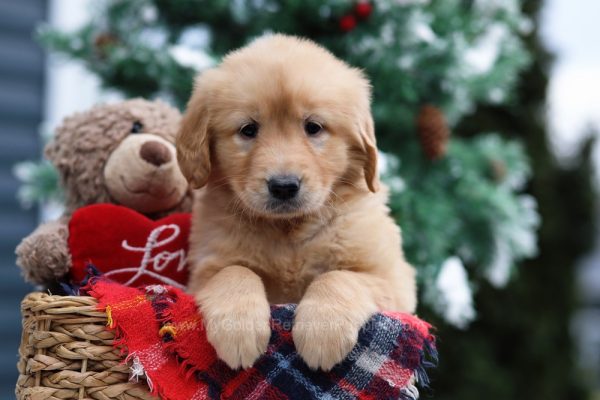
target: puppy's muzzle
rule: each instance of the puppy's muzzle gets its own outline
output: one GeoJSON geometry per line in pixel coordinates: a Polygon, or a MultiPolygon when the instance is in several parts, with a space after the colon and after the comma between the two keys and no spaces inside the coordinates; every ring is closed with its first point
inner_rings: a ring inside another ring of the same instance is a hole
{"type": "Polygon", "coordinates": [[[281,201],[290,200],[295,198],[300,190],[301,183],[299,177],[292,175],[281,175],[279,176],[275,176],[269,179],[267,182],[269,192],[272,197],[278,200],[283,200],[281,201]]]}

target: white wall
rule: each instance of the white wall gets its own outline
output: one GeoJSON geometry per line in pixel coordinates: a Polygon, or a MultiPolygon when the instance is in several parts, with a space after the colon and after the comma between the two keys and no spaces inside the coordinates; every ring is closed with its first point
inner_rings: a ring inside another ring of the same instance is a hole
{"type": "MultiPolygon", "coordinates": [[[[88,109],[97,102],[108,101],[119,97],[116,94],[101,89],[99,79],[90,73],[81,65],[56,55],[49,55],[47,66],[47,86],[45,106],[45,117],[44,129],[50,132],[55,129],[64,117],[75,112],[88,109]]],[[[74,30],[80,27],[89,20],[92,7],[97,7],[101,1],[87,0],[50,0],[49,23],[53,26],[65,30],[74,30]]]]}
{"type": "MultiPolygon", "coordinates": [[[[87,110],[96,103],[116,100],[120,98],[118,94],[101,88],[100,81],[97,77],[87,71],[83,65],[60,56],[50,54],[47,59],[46,76],[47,83],[44,110],[44,119],[41,129],[41,135],[51,135],[65,117],[76,112],[87,110]]],[[[49,4],[49,24],[62,30],[76,30],[89,20],[92,8],[102,5],[100,0],[51,0],[49,4]]],[[[62,208],[55,204],[45,204],[40,209],[40,219],[43,221],[57,218],[62,213],[62,208]]]]}

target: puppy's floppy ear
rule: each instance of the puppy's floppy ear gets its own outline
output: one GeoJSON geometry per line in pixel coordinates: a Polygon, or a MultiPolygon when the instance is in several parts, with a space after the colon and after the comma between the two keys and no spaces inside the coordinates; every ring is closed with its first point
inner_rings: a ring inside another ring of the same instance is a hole
{"type": "Polygon", "coordinates": [[[188,103],[185,114],[184,113],[176,140],[177,157],[180,169],[192,187],[196,189],[202,187],[207,183],[211,168],[210,158],[209,123],[209,113],[207,105],[207,95],[199,79],[196,83],[192,96],[188,103]]]}
{"type": "Polygon", "coordinates": [[[365,180],[368,187],[371,192],[375,192],[379,190],[379,180],[377,164],[378,156],[374,127],[374,122],[369,109],[361,111],[359,126],[361,143],[364,156],[363,167],[365,180]]]}

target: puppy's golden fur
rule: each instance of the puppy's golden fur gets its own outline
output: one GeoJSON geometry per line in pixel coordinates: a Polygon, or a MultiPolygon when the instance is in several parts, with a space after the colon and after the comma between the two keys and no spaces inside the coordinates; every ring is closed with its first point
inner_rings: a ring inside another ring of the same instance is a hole
{"type": "Polygon", "coordinates": [[[193,267],[189,289],[194,293],[205,319],[209,341],[214,345],[220,358],[233,368],[250,366],[265,350],[270,336],[269,303],[298,302],[292,338],[300,354],[310,367],[328,370],[345,357],[355,344],[359,328],[379,309],[414,312],[416,304],[415,273],[403,257],[399,229],[388,214],[386,189],[380,187],[377,176],[377,153],[370,107],[370,85],[360,71],[349,67],[322,48],[309,41],[281,35],[263,37],[226,57],[220,66],[205,72],[197,79],[177,140],[178,159],[183,172],[194,187],[204,187],[195,203],[189,259],[193,267]],[[284,174],[298,176],[302,185],[294,201],[273,203],[267,184],[270,178],[284,174]],[[258,128],[255,137],[245,137],[243,127],[250,124],[258,128]],[[317,134],[306,134],[308,121],[323,127],[317,134]]]}

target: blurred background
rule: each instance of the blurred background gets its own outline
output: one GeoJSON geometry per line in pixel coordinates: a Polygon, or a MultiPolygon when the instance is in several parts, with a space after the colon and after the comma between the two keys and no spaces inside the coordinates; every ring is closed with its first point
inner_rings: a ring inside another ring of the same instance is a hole
{"type": "Polygon", "coordinates": [[[359,0],[235,0],[133,0],[127,1],[55,0],[0,0],[0,137],[5,141],[0,147],[0,339],[0,398],[13,398],[20,333],[19,301],[32,287],[24,283],[15,264],[14,247],[42,221],[59,216],[61,195],[52,166],[41,160],[43,145],[64,117],[102,102],[133,96],[160,97],[182,108],[190,93],[193,75],[215,64],[227,52],[266,32],[284,32],[310,37],[350,63],[364,69],[374,84],[373,109],[382,157],[382,176],[392,189],[391,208],[403,230],[405,254],[419,271],[421,300],[420,315],[438,327],[440,363],[423,398],[466,400],[475,399],[600,399],[600,235],[598,231],[597,169],[600,159],[596,140],[600,119],[600,3],[581,0],[359,0]]]}

